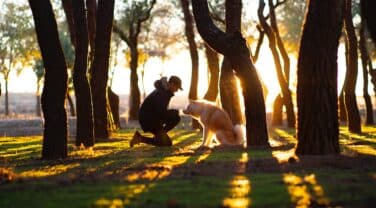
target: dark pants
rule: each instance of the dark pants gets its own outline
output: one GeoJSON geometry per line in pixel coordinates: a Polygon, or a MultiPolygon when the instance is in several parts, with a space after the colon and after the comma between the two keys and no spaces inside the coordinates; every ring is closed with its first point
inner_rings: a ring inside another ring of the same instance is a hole
{"type": "Polygon", "coordinates": [[[159,119],[152,115],[154,114],[144,113],[140,112],[139,116],[139,120],[141,127],[142,128],[144,132],[151,132],[154,136],[153,138],[149,138],[144,136],[142,136],[141,142],[157,146],[172,146],[172,142],[167,133],[171,130],[180,122],[180,118],[179,114],[177,110],[167,110],[166,114],[163,119],[159,119]]]}

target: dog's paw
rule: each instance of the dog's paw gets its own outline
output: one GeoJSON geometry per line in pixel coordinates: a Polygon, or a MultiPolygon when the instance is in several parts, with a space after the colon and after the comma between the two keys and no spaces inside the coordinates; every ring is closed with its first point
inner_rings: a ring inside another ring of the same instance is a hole
{"type": "Polygon", "coordinates": [[[211,148],[207,146],[202,145],[200,146],[195,150],[201,152],[205,152],[209,150],[211,150],[211,148]]]}

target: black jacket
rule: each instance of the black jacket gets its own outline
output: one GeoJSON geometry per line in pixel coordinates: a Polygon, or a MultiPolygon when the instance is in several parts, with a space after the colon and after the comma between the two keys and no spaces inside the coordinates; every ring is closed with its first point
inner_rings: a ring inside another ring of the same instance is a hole
{"type": "Polygon", "coordinates": [[[174,96],[174,94],[168,89],[168,85],[167,78],[163,77],[162,79],[155,81],[154,86],[155,86],[155,90],[146,97],[139,110],[139,117],[140,121],[146,119],[164,120],[164,116],[166,115],[167,109],[168,106],[172,96],[174,96]]]}

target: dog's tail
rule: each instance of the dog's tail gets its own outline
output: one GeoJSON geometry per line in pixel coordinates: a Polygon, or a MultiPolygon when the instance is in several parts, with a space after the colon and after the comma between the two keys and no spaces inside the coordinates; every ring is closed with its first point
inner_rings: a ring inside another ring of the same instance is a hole
{"type": "Polygon", "coordinates": [[[235,132],[236,143],[242,145],[246,144],[245,143],[245,128],[244,126],[240,124],[236,124],[233,128],[234,134],[235,132]]]}

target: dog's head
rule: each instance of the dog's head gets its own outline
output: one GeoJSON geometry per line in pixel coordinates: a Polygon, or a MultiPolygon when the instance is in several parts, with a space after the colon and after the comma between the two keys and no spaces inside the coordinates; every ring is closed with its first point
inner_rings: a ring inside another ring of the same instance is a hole
{"type": "Polygon", "coordinates": [[[201,113],[202,109],[202,104],[200,102],[194,101],[190,101],[186,108],[183,111],[184,114],[190,115],[194,117],[199,117],[201,113]]]}

